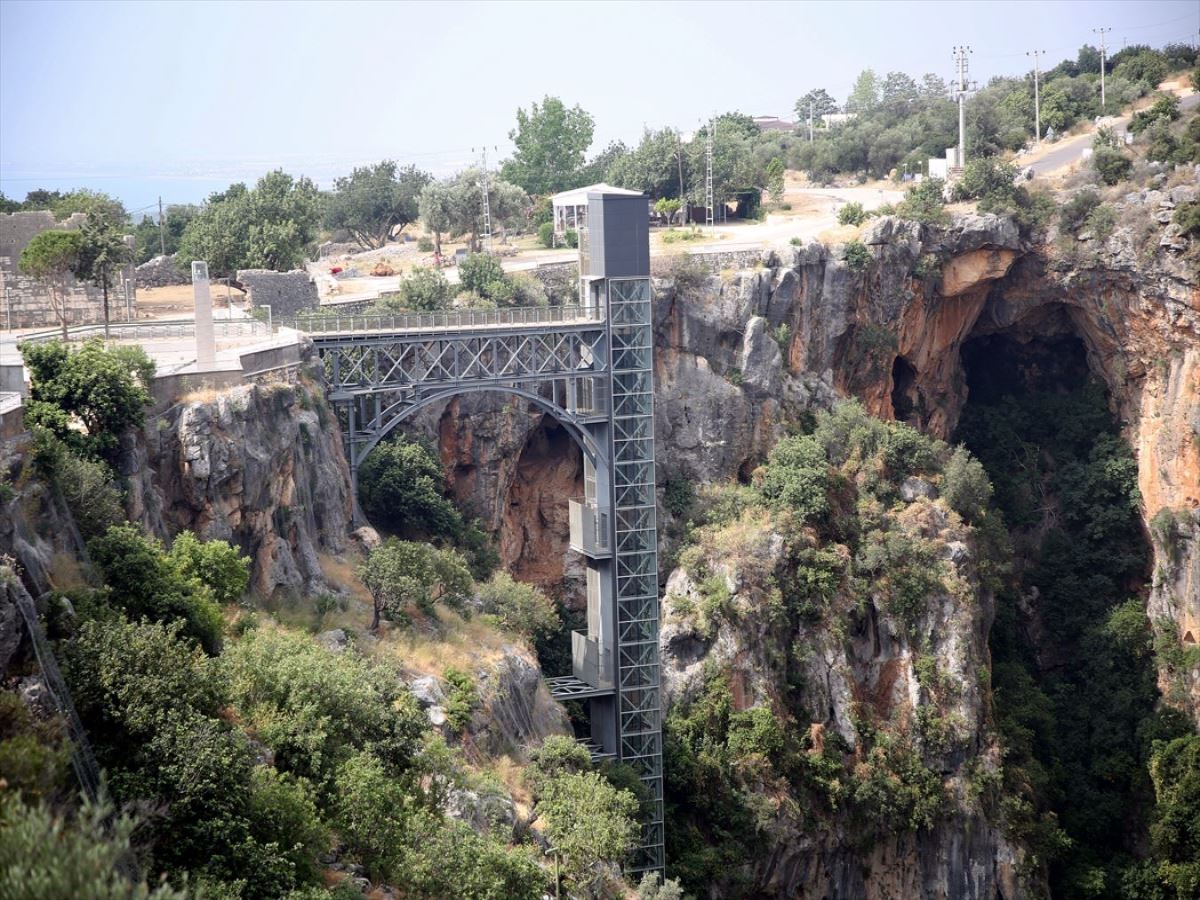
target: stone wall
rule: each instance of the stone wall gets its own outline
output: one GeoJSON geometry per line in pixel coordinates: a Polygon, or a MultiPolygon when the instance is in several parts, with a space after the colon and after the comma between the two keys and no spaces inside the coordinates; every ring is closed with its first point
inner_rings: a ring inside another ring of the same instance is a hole
{"type": "Polygon", "coordinates": [[[177,258],[175,254],[156,256],[150,260],[138,266],[135,271],[136,286],[143,288],[150,288],[191,284],[190,274],[184,272],[177,262],[177,258]]]}
{"type": "MultiPolygon", "coordinates": [[[[42,282],[19,271],[19,259],[22,251],[37,234],[52,229],[78,229],[85,217],[78,213],[59,223],[49,211],[24,211],[0,216],[0,327],[9,328],[51,327],[60,324],[50,302],[47,289],[42,282]]],[[[72,278],[69,282],[69,291],[66,305],[69,324],[95,323],[103,320],[102,292],[94,286],[79,282],[72,278]]],[[[119,290],[110,289],[110,310],[113,318],[119,318],[125,307],[119,290]]]]}
{"type": "Polygon", "coordinates": [[[317,286],[308,273],[302,270],[283,272],[257,269],[253,270],[239,270],[236,274],[236,279],[248,294],[250,303],[254,307],[270,306],[273,318],[279,319],[295,315],[302,311],[318,308],[319,300],[317,286]]]}

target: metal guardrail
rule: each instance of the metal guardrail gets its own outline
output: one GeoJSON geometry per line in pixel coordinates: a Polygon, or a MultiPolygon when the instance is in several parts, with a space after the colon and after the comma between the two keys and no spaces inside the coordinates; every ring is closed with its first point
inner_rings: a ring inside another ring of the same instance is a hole
{"type": "Polygon", "coordinates": [[[603,321],[601,307],[574,305],[519,307],[493,309],[455,309],[430,312],[361,315],[347,314],[301,316],[276,321],[276,325],[295,329],[310,334],[357,332],[419,332],[443,330],[603,321]]]}
{"type": "MultiPolygon", "coordinates": [[[[195,320],[150,320],[135,322],[110,323],[108,330],[110,340],[121,341],[138,341],[193,337],[195,333],[195,320]]],[[[273,332],[269,323],[248,319],[215,319],[213,323],[215,336],[222,337],[268,336],[273,332]]],[[[68,342],[82,341],[95,337],[105,337],[105,327],[102,323],[68,327],[68,342]]],[[[18,338],[18,342],[35,344],[62,340],[61,328],[27,334],[18,338]]]]}

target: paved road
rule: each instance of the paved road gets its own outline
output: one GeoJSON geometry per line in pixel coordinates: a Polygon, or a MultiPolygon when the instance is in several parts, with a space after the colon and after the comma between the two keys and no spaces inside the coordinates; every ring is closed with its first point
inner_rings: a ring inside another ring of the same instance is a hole
{"type": "MultiPolygon", "coordinates": [[[[1065,167],[1079,160],[1084,149],[1091,146],[1095,134],[1087,133],[1064,141],[1056,148],[1037,161],[1029,164],[1036,175],[1046,175],[1065,167]]],[[[1200,106],[1200,93],[1196,93],[1181,99],[1180,106],[1181,111],[1186,113],[1200,106]]],[[[1118,130],[1124,130],[1130,122],[1130,115],[1114,118],[1112,124],[1118,130]]]]}

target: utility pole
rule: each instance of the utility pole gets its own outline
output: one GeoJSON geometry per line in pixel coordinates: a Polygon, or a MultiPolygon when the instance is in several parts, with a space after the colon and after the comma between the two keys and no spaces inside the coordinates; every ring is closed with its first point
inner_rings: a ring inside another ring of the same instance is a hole
{"type": "Polygon", "coordinates": [[[481,170],[480,183],[482,199],[483,226],[480,236],[486,243],[486,250],[490,255],[493,250],[490,208],[488,176],[486,146],[481,149],[481,170]]]}
{"type": "Polygon", "coordinates": [[[1039,80],[1040,75],[1039,66],[1039,56],[1047,52],[1043,50],[1026,51],[1026,56],[1032,56],[1034,61],[1035,91],[1035,140],[1039,146],[1041,141],[1040,116],[1040,103],[1039,80]]]}
{"type": "Polygon", "coordinates": [[[715,119],[710,119],[707,133],[706,146],[706,225],[711,230],[714,225],[715,204],[713,174],[713,136],[715,125],[715,119]]]}
{"type": "Polygon", "coordinates": [[[810,99],[809,104],[808,126],[809,142],[813,142],[813,112],[814,106],[812,101],[810,99]]]}
{"type": "Polygon", "coordinates": [[[687,226],[689,219],[689,203],[685,192],[682,161],[682,146],[681,137],[678,129],[676,129],[677,146],[676,150],[678,174],[679,186],[679,196],[681,201],[682,211],[682,225],[687,226]]]}
{"type": "Polygon", "coordinates": [[[160,195],[158,201],[159,222],[160,242],[160,253],[165,256],[165,223],[162,200],[160,195]]]}
{"type": "Polygon", "coordinates": [[[955,46],[954,53],[957,69],[958,85],[955,95],[958,103],[959,121],[959,139],[957,155],[957,164],[959,168],[965,166],[965,103],[970,87],[967,77],[968,71],[968,56],[972,51],[969,46],[955,46]]]}
{"type": "Polygon", "coordinates": [[[1099,34],[1101,46],[1100,50],[1101,56],[1101,98],[1102,112],[1106,112],[1105,74],[1106,66],[1106,52],[1105,35],[1112,30],[1110,26],[1109,28],[1103,28],[1093,29],[1093,32],[1099,34]]]}

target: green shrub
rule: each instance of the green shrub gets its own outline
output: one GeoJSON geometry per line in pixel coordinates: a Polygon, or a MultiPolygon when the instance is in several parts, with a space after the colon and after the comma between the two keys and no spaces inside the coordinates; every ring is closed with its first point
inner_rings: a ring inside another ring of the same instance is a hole
{"type": "Polygon", "coordinates": [[[479,702],[478,693],[473,679],[469,674],[454,667],[447,667],[443,672],[443,678],[449,687],[445,707],[448,725],[455,731],[460,732],[465,730],[470,723],[474,712],[479,702]]]}
{"type": "Polygon", "coordinates": [[[1173,216],[1173,222],[1181,228],[1184,235],[1191,237],[1200,237],[1200,201],[1190,201],[1179,204],[1173,216]]]}
{"type": "Polygon", "coordinates": [[[400,436],[382,442],[369,454],[358,471],[359,498],[365,513],[373,523],[404,538],[456,538],[463,534],[464,528],[462,517],[449,499],[444,496],[444,474],[440,463],[432,451],[420,444],[400,436]]]}
{"type": "Polygon", "coordinates": [[[189,893],[164,885],[151,888],[136,870],[131,838],[138,823],[126,814],[114,816],[104,807],[87,806],[74,818],[66,819],[42,803],[26,804],[13,792],[2,792],[0,796],[0,871],[7,888],[5,895],[13,900],[78,897],[93,900],[185,900],[189,893]]]}
{"type": "Polygon", "coordinates": [[[769,759],[776,759],[784,749],[785,739],[783,731],[774,713],[769,707],[761,706],[733,714],[730,718],[727,746],[735,759],[746,759],[754,754],[769,759]]]}
{"type": "Polygon", "coordinates": [[[929,225],[944,225],[949,219],[943,198],[944,181],[936,178],[927,178],[906,192],[904,200],[897,206],[896,213],[902,218],[929,225]]]}
{"type": "Polygon", "coordinates": [[[551,780],[566,774],[577,774],[592,771],[592,766],[590,754],[585,747],[572,737],[564,735],[551,735],[546,737],[541,746],[530,753],[530,763],[524,774],[525,780],[535,800],[539,797],[544,786],[551,780]]]}
{"type": "Polygon", "coordinates": [[[491,579],[478,587],[477,598],[483,613],[495,616],[500,626],[506,630],[520,635],[532,641],[557,631],[561,622],[555,603],[535,586],[516,581],[503,571],[494,573],[491,579]]]}
{"type": "Polygon", "coordinates": [[[55,799],[70,777],[70,745],[65,739],[60,721],[35,718],[17,693],[10,691],[0,691],[0,768],[9,791],[16,792],[28,802],[34,802],[40,799],[55,799]]]}
{"type": "Polygon", "coordinates": [[[126,521],[121,494],[115,484],[116,475],[107,463],[78,455],[43,426],[33,426],[37,469],[49,480],[62,498],[85,541],[102,534],[110,527],[126,521]]]}
{"type": "Polygon", "coordinates": [[[860,225],[870,217],[869,213],[865,211],[861,203],[855,202],[850,202],[845,204],[839,209],[837,218],[840,225],[860,225]]]}
{"type": "Polygon", "coordinates": [[[1114,207],[1106,203],[1101,203],[1092,210],[1086,221],[1086,226],[1093,234],[1095,239],[1102,241],[1111,236],[1117,224],[1117,213],[1114,207]]]}
{"type": "Polygon", "coordinates": [[[564,876],[580,894],[589,895],[596,891],[604,877],[596,864],[604,862],[621,863],[635,845],[640,831],[636,818],[639,808],[638,800],[627,791],[619,791],[598,773],[563,774],[546,780],[534,811],[543,824],[545,834],[560,855],[564,876]]]}
{"type": "Polygon", "coordinates": [[[1178,98],[1171,94],[1159,94],[1149,108],[1134,114],[1129,124],[1129,131],[1135,134],[1140,134],[1156,123],[1169,123],[1179,118],[1180,114],[1178,98]]]}
{"type": "Polygon", "coordinates": [[[1017,175],[1016,167],[995,157],[975,157],[967,162],[961,177],[954,187],[953,195],[955,200],[980,200],[986,197],[1000,198],[1011,197],[1017,175]]]}
{"type": "Polygon", "coordinates": [[[426,543],[402,541],[390,537],[380,546],[371,551],[358,573],[374,599],[374,613],[371,629],[377,631],[381,618],[407,625],[415,608],[432,617],[439,602],[459,612],[465,612],[465,606],[473,588],[473,580],[463,557],[453,550],[436,548],[426,543]]]}
{"type": "Polygon", "coordinates": [[[1075,194],[1061,207],[1059,215],[1060,227],[1065,231],[1075,233],[1082,228],[1089,215],[1101,202],[1100,197],[1094,190],[1084,189],[1075,194]]]}
{"type": "Polygon", "coordinates": [[[89,555],[104,577],[112,602],[132,618],[147,617],[153,621],[165,623],[180,621],[183,625],[183,634],[197,641],[212,655],[220,651],[223,620],[212,590],[200,580],[181,571],[176,561],[164,552],[160,542],[146,536],[132,524],[110,526],[103,535],[93,538],[87,545],[89,555]]]}
{"type": "Polygon", "coordinates": [[[377,669],[352,652],[331,654],[308,637],[258,628],[228,649],[222,658],[222,671],[227,675],[232,703],[241,717],[273,752],[278,770],[309,780],[326,795],[336,768],[360,749],[369,749],[391,773],[400,773],[409,768],[417,750],[417,742],[428,725],[414,698],[393,674],[377,669]]]}
{"type": "Polygon", "coordinates": [[[489,297],[487,289],[488,285],[494,282],[504,282],[505,274],[498,258],[489,254],[481,253],[474,253],[467,256],[458,266],[460,282],[464,289],[475,292],[485,297],[489,297]]]}
{"type": "Polygon", "coordinates": [[[1092,165],[1107,185],[1115,185],[1127,178],[1132,170],[1133,164],[1131,159],[1118,150],[1105,147],[1101,147],[1094,150],[1092,157],[1092,165]]]}
{"type": "Polygon", "coordinates": [[[543,247],[552,248],[555,242],[555,231],[553,222],[547,221],[538,226],[538,238],[539,242],[543,247]]]}
{"type": "Polygon", "coordinates": [[[178,572],[185,578],[198,580],[210,590],[214,599],[221,604],[231,604],[241,599],[246,592],[249,582],[250,557],[241,555],[231,544],[221,540],[200,541],[192,531],[182,531],[175,539],[168,555],[178,572]]]}
{"type": "Polygon", "coordinates": [[[578,232],[573,229],[567,229],[564,234],[564,238],[568,248],[575,249],[578,247],[578,232]]]}
{"type": "Polygon", "coordinates": [[[850,270],[859,274],[864,273],[870,266],[872,262],[872,256],[867,246],[855,239],[845,245],[845,261],[850,270]]]}
{"type": "Polygon", "coordinates": [[[1157,806],[1151,830],[1151,837],[1158,860],[1158,874],[1162,883],[1174,890],[1177,897],[1194,896],[1200,888],[1200,819],[1196,816],[1200,807],[1200,736],[1190,735],[1165,742],[1156,742],[1150,766],[1157,806]]]}
{"type": "Polygon", "coordinates": [[[946,809],[946,796],[941,777],[923,764],[918,753],[895,739],[882,740],[870,749],[862,763],[857,766],[851,794],[858,815],[863,816],[876,827],[891,833],[910,831],[932,827],[946,809]]]}
{"type": "Polygon", "coordinates": [[[120,437],[129,429],[142,426],[145,408],[151,401],[149,387],[154,375],[154,364],[140,347],[106,349],[103,340],[96,338],[85,342],[78,350],[70,350],[63,343],[21,344],[19,348],[30,375],[31,388],[25,415],[27,426],[44,426],[70,448],[84,456],[111,460],[118,449],[120,437]]]}
{"type": "Polygon", "coordinates": [[[428,253],[435,251],[435,244],[431,237],[421,235],[417,241],[417,248],[419,252],[428,253]]]}
{"type": "Polygon", "coordinates": [[[399,287],[401,301],[406,309],[421,311],[432,311],[447,308],[453,296],[453,289],[440,270],[418,266],[413,268],[407,277],[401,280],[399,287]]]}
{"type": "Polygon", "coordinates": [[[681,474],[675,474],[666,478],[664,482],[664,506],[671,515],[677,518],[684,518],[692,508],[696,500],[696,495],[692,480],[681,474]]]}
{"type": "Polygon", "coordinates": [[[792,510],[802,521],[824,515],[828,509],[827,491],[830,483],[829,468],[825,454],[815,438],[810,436],[786,437],[778,443],[771,453],[764,473],[757,486],[760,495],[767,504],[779,509],[792,510]]]}
{"type": "Polygon", "coordinates": [[[941,487],[941,494],[946,503],[968,522],[974,522],[984,515],[992,495],[992,485],[982,464],[963,447],[958,447],[953,452],[945,467],[941,487]]]}

